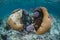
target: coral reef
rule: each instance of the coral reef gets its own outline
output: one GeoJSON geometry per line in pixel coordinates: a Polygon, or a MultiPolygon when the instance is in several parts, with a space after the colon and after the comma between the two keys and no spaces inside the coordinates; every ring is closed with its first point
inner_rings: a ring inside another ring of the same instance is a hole
{"type": "Polygon", "coordinates": [[[28,32],[24,30],[22,31],[17,31],[9,28],[9,30],[5,30],[7,29],[5,27],[7,26],[7,22],[6,24],[7,21],[7,19],[8,17],[2,19],[4,20],[1,19],[3,23],[0,25],[0,40],[4,40],[3,39],[2,37],[3,37],[7,40],[60,40],[60,24],[59,26],[60,22],[60,19],[57,19],[57,17],[53,17],[53,14],[52,16],[53,20],[52,18],[53,22],[53,24],[51,24],[52,26],[50,30],[46,33],[41,35],[38,35],[33,32],[28,33],[28,32]],[[6,38],[5,36],[6,34],[7,36],[6,38]],[[2,35],[3,35],[3,36],[2,36],[2,35]]]}

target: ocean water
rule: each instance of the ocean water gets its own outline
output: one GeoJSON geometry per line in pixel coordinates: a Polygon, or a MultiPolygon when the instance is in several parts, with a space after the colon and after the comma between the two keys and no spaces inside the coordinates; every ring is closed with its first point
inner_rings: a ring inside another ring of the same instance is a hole
{"type": "Polygon", "coordinates": [[[9,37],[5,40],[29,40],[27,39],[32,40],[60,40],[60,0],[0,0],[0,40],[4,40],[1,38],[1,34],[5,34],[3,35],[7,34],[8,36],[9,37]],[[7,19],[9,15],[10,15],[13,10],[21,8],[22,9],[26,9],[28,11],[32,11],[36,8],[41,6],[42,7],[46,7],[47,8],[50,15],[50,17],[51,15],[53,19],[53,23],[51,27],[50,31],[45,34],[41,35],[32,34],[32,33],[27,35],[26,33],[25,35],[23,34],[24,32],[21,33],[17,31],[10,29],[12,30],[7,31],[3,28],[6,26],[7,19]],[[21,36],[22,33],[23,36],[21,36]],[[14,33],[15,33],[15,34],[14,35],[14,33]],[[19,35],[18,36],[18,34],[19,34],[19,35]]]}

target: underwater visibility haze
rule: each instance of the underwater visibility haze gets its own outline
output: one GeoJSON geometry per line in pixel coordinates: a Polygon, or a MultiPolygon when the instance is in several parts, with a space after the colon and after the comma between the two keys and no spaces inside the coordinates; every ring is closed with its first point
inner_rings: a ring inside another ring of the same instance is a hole
{"type": "Polygon", "coordinates": [[[60,0],[0,0],[0,40],[60,40],[60,0]],[[31,11],[34,11],[35,7],[36,9],[38,7],[46,7],[48,11],[48,12],[52,19],[52,22],[51,29],[49,30],[50,31],[42,35],[38,35],[33,33],[29,33],[29,34],[26,32],[25,31],[21,32],[14,30],[13,30],[9,28],[10,27],[6,28],[7,24],[6,23],[9,16],[12,12],[13,11],[17,9],[24,9],[28,11],[30,15],[31,11]],[[8,31],[7,32],[7,30],[8,30],[8,31]]]}

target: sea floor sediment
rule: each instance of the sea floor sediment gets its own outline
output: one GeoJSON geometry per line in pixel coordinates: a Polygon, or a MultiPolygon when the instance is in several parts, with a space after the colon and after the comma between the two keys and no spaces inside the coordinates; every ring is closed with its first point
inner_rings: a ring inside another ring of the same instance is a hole
{"type": "Polygon", "coordinates": [[[0,40],[59,40],[60,38],[60,26],[59,28],[60,24],[59,18],[58,20],[56,17],[53,17],[53,21],[54,20],[51,26],[51,28],[47,33],[40,35],[38,35],[33,32],[28,33],[27,31],[17,31],[10,28],[8,30],[5,28],[7,25],[6,21],[7,23],[7,19],[8,17],[5,18],[1,19],[0,19],[2,23],[0,23],[0,40]]]}

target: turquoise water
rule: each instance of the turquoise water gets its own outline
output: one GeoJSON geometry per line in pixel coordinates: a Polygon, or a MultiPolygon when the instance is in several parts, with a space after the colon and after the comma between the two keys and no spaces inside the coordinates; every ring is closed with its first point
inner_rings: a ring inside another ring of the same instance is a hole
{"type": "MultiPolygon", "coordinates": [[[[42,37],[44,37],[44,35],[49,35],[47,36],[53,40],[59,40],[60,36],[60,0],[0,0],[0,20],[2,18],[3,19],[3,23],[0,27],[0,34],[3,33],[4,33],[5,29],[4,31],[3,26],[5,26],[7,16],[9,16],[13,10],[20,8],[25,9],[29,11],[32,11],[36,8],[42,6],[47,8],[49,13],[53,18],[54,22],[53,20],[54,23],[52,25],[50,32],[49,31],[50,34],[39,35],[42,37]],[[51,38],[50,36],[51,34],[51,38]],[[2,27],[2,28],[1,29],[1,27],[2,27]],[[2,33],[2,31],[3,31],[3,32],[2,33]]],[[[11,32],[15,33],[19,33],[14,30],[11,32]],[[13,32],[13,31],[14,31],[15,32],[13,32]]],[[[30,36],[29,34],[28,36],[26,36],[22,37],[22,38],[30,36]]],[[[10,39],[13,40],[15,39],[11,39],[14,38],[12,35],[12,38],[10,39]]],[[[47,39],[44,40],[51,40],[47,38],[47,39]]],[[[18,35],[16,34],[14,34],[14,36],[18,35]]],[[[35,37],[33,38],[37,39],[35,37]]],[[[37,35],[33,35],[35,36],[37,35]]],[[[8,34],[8,33],[7,32],[7,34],[8,34]]],[[[31,33],[31,35],[32,35],[32,34],[31,33]]],[[[19,38],[18,37],[18,39],[19,39],[19,38]]]]}
{"type": "Polygon", "coordinates": [[[54,1],[56,0],[51,1],[53,0],[32,0],[34,1],[30,0],[0,0],[0,17],[2,17],[6,15],[11,13],[12,11],[16,9],[21,8],[29,10],[32,10],[37,7],[42,6],[46,7],[48,9],[49,13],[53,14],[54,15],[60,16],[60,1],[58,0],[54,1]]]}

